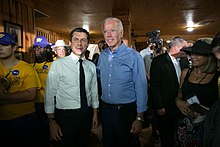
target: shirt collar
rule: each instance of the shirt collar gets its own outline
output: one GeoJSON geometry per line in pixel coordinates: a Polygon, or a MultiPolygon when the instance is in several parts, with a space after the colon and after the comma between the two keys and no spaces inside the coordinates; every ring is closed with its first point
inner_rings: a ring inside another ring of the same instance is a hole
{"type": "Polygon", "coordinates": [[[170,57],[173,63],[175,62],[179,62],[180,60],[180,58],[177,58],[170,55],[170,53],[167,54],[170,56],[170,57]]]}
{"type": "Polygon", "coordinates": [[[176,58],[173,56],[172,56],[168,51],[168,54],[172,60],[176,58]]]}
{"type": "MultiPolygon", "coordinates": [[[[70,56],[75,64],[77,64],[79,59],[78,55],[77,57],[72,51],[70,55],[70,56]]],[[[85,60],[85,57],[82,57],[84,58],[80,58],[83,60],[85,60]]]]}
{"type": "Polygon", "coordinates": [[[122,42],[120,46],[115,50],[112,52],[111,53],[110,48],[108,48],[108,52],[111,54],[120,54],[123,50],[124,46],[125,47],[127,46],[122,42]]]}

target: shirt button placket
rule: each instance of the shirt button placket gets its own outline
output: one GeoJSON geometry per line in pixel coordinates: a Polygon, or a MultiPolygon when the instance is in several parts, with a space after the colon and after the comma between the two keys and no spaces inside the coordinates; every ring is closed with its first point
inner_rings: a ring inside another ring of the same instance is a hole
{"type": "MultiPolygon", "coordinates": [[[[111,74],[112,68],[112,64],[110,64],[109,77],[108,89],[111,89],[110,88],[111,84],[109,84],[111,80],[111,74]]],[[[108,96],[110,97],[111,96],[109,92],[108,96]]],[[[112,55],[112,57],[113,57],[113,56],[112,55]]],[[[109,90],[109,91],[110,91],[111,90],[109,90]]]]}

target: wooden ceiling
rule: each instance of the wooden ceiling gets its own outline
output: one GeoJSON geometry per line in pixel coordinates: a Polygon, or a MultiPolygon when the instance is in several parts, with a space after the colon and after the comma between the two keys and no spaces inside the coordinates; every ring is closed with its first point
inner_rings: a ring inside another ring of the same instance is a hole
{"type": "Polygon", "coordinates": [[[84,24],[88,25],[92,39],[102,38],[101,27],[101,21],[107,17],[111,16],[116,11],[128,10],[130,14],[131,29],[134,37],[132,38],[138,41],[146,41],[146,33],[158,29],[160,30],[161,38],[165,40],[172,38],[174,36],[178,35],[190,40],[195,40],[201,37],[213,37],[216,33],[220,31],[220,0],[150,0],[82,0],[33,0],[36,10],[47,15],[49,17],[42,17],[36,16],[36,26],[44,29],[68,36],[71,30],[76,27],[83,27],[84,24]],[[195,29],[192,33],[185,30],[188,21],[194,22],[195,29]]]}

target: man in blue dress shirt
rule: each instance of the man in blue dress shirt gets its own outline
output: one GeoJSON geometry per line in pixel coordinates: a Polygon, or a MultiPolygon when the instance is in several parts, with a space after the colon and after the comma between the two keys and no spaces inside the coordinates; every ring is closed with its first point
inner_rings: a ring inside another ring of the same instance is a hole
{"type": "Polygon", "coordinates": [[[99,58],[97,68],[98,76],[101,81],[102,90],[101,101],[102,99],[101,108],[102,116],[103,146],[106,147],[118,147],[116,146],[124,147],[128,147],[133,146],[133,141],[138,141],[139,139],[137,134],[141,131],[142,127],[143,116],[143,112],[147,110],[147,102],[148,98],[147,93],[147,83],[143,59],[139,53],[131,48],[125,45],[122,40],[123,36],[123,26],[121,21],[116,18],[111,17],[105,19],[102,24],[102,29],[104,37],[106,42],[109,47],[102,52],[99,58]]]}

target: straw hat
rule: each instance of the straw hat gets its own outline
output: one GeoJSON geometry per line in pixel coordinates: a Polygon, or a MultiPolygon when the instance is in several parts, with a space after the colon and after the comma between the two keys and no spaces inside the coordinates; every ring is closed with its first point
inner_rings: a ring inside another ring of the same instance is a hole
{"type": "Polygon", "coordinates": [[[54,51],[56,47],[62,47],[69,46],[65,44],[64,40],[57,40],[55,44],[56,45],[51,46],[51,47],[54,51]]]}

